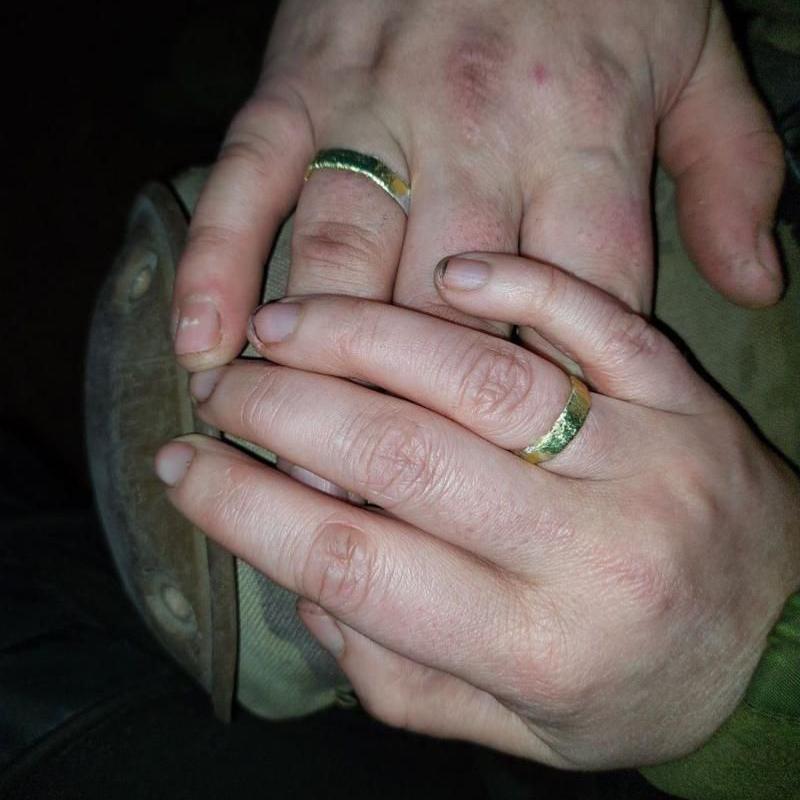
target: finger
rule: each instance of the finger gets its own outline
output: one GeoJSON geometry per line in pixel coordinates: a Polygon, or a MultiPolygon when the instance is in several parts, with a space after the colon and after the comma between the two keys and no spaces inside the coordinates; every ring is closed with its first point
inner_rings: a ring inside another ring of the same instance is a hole
{"type": "MultiPolygon", "coordinates": [[[[313,171],[302,191],[293,223],[292,261],[287,294],[298,295],[326,293],[359,296],[386,301],[391,299],[405,229],[406,217],[400,205],[385,191],[365,176],[351,172],[327,170],[313,171]]],[[[385,148],[373,147],[367,151],[371,154],[385,148]]],[[[393,161],[400,161],[400,156],[393,152],[393,161]]]]}
{"type": "Polygon", "coordinates": [[[518,600],[511,596],[511,584],[486,564],[407,525],[346,504],[300,484],[217,441],[193,434],[164,446],[156,457],[156,472],[169,485],[168,496],[177,509],[202,530],[277,583],[325,608],[329,613],[379,643],[414,660],[464,677],[466,670],[479,685],[495,687],[503,683],[496,678],[505,655],[496,648],[496,617],[507,624],[516,619],[518,600]],[[464,614],[474,596],[493,598],[482,613],[464,614]]]}
{"type": "Polygon", "coordinates": [[[349,626],[334,619],[317,605],[301,600],[298,604],[298,615],[312,635],[334,656],[353,687],[362,705],[370,714],[388,725],[442,738],[457,738],[500,749],[505,752],[555,765],[561,762],[546,745],[536,738],[528,725],[491,695],[450,674],[414,662],[378,644],[349,626]]]}
{"type": "MultiPolygon", "coordinates": [[[[264,307],[255,315],[252,342],[266,358],[295,368],[356,379],[377,386],[452,419],[498,447],[512,451],[523,449],[549,431],[565,406],[571,391],[570,381],[562,369],[509,342],[417,312],[368,302],[326,297],[295,303],[276,303],[264,307]],[[295,326],[290,333],[276,329],[292,311],[295,326]],[[267,345],[263,340],[286,333],[285,338],[267,345]]],[[[617,468],[617,463],[606,456],[610,438],[621,433],[618,428],[635,425],[632,413],[624,418],[602,397],[592,410],[591,420],[562,453],[547,463],[546,468],[571,477],[600,477],[617,468]]],[[[241,401],[225,400],[229,417],[215,421],[223,430],[240,422],[235,411],[241,401]]],[[[333,399],[329,394],[324,412],[316,400],[325,389],[322,385],[312,390],[317,414],[329,413],[333,399]]],[[[485,469],[485,456],[471,453],[464,464],[477,457],[480,469],[485,469]]],[[[309,424],[286,420],[287,427],[309,424]]],[[[383,398],[388,410],[395,401],[383,398]]]]}
{"type": "Polygon", "coordinates": [[[676,182],[679,225],[688,252],[708,281],[728,298],[745,306],[763,306],[778,301],[784,283],[772,232],[775,211],[783,181],[784,166],[782,148],[767,113],[749,83],[720,5],[714,2],[705,48],[692,78],[659,126],[659,157],[676,182]]]}
{"type": "Polygon", "coordinates": [[[615,296],[636,311],[649,311],[652,305],[653,267],[649,185],[652,142],[646,141],[635,151],[627,146],[621,150],[605,146],[567,147],[547,164],[547,171],[540,171],[528,189],[528,198],[521,226],[520,253],[539,261],[556,263],[569,272],[615,296]]]}
{"type": "Polygon", "coordinates": [[[701,411],[715,400],[712,392],[698,377],[671,342],[640,316],[604,292],[555,267],[527,259],[495,254],[470,254],[449,259],[437,268],[437,284],[444,299],[460,309],[534,327],[582,366],[585,376],[599,391],[618,399],[662,409],[687,413],[701,411]]]}
{"type": "Polygon", "coordinates": [[[299,101],[263,93],[255,96],[234,119],[215,165],[203,190],[190,227],[187,243],[177,271],[173,300],[173,319],[176,355],[183,366],[193,371],[212,368],[228,362],[240,352],[246,340],[246,324],[253,307],[257,304],[263,269],[276,231],[295,203],[302,183],[304,169],[313,154],[312,136],[307,115],[299,101]]]}
{"type": "Polygon", "coordinates": [[[531,509],[530,498],[543,496],[556,504],[563,493],[553,476],[531,468],[517,457],[494,446],[456,424],[413,404],[340,379],[273,365],[261,365],[242,361],[225,368],[211,396],[198,407],[198,414],[207,423],[266,448],[387,510],[393,516],[509,569],[517,569],[523,563],[546,560],[547,537],[557,520],[548,519],[549,528],[536,532],[537,516],[531,509]],[[475,520],[491,514],[508,521],[520,535],[497,538],[486,534],[475,520]],[[487,486],[485,474],[503,477],[487,486]]]}
{"type": "MultiPolygon", "coordinates": [[[[653,279],[649,182],[652,154],[652,131],[641,142],[618,127],[628,121],[628,115],[619,112],[619,104],[609,88],[608,102],[600,106],[594,101],[595,126],[577,125],[564,140],[551,143],[554,156],[531,170],[520,234],[520,253],[536,259],[560,264],[570,272],[611,293],[636,310],[649,311],[652,305],[653,279]]],[[[581,374],[574,362],[539,331],[523,326],[518,333],[532,350],[564,366],[570,373],[581,374]]],[[[639,131],[646,132],[647,121],[636,120],[639,131]]]]}
{"type": "MultiPolygon", "coordinates": [[[[311,174],[301,193],[293,223],[292,256],[287,292],[294,295],[329,293],[361,296],[387,301],[391,298],[405,227],[405,212],[389,194],[363,175],[345,171],[317,170],[311,174]]],[[[364,151],[388,164],[402,164],[402,154],[383,130],[370,124],[370,120],[350,118],[337,135],[327,134],[327,142],[346,141],[351,148],[359,141],[369,142],[364,151]]],[[[279,467],[297,479],[331,494],[340,495],[344,490],[309,471],[280,460],[279,467]]]]}
{"type": "Polygon", "coordinates": [[[431,280],[431,271],[441,258],[453,252],[476,249],[516,253],[518,248],[521,203],[515,177],[508,175],[487,154],[480,169],[470,171],[441,157],[451,149],[449,145],[432,151],[437,157],[429,157],[415,166],[412,182],[412,203],[393,299],[396,304],[505,336],[510,332],[508,326],[462,314],[442,303],[431,280]]]}

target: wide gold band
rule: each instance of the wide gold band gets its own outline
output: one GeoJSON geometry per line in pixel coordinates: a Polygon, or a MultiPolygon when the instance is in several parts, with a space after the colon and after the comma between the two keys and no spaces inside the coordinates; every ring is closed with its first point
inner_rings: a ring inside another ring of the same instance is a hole
{"type": "Polygon", "coordinates": [[[532,444],[515,453],[532,464],[536,464],[550,459],[562,451],[578,433],[587,417],[591,406],[591,398],[589,390],[584,383],[574,376],[570,376],[571,386],[571,392],[565,407],[548,433],[532,444]]]}
{"type": "Polygon", "coordinates": [[[331,169],[358,173],[370,179],[390,195],[400,206],[407,216],[410,209],[411,188],[408,183],[377,158],[348,149],[329,149],[319,151],[306,170],[305,177],[306,181],[314,171],[322,169],[331,169]]]}

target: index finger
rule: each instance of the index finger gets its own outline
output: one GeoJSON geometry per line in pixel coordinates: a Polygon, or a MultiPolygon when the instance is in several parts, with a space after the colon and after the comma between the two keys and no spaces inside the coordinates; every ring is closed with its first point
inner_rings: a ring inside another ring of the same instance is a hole
{"type": "Polygon", "coordinates": [[[227,363],[239,354],[246,341],[246,326],[249,315],[257,303],[263,268],[278,228],[296,202],[303,180],[304,170],[314,151],[310,122],[301,100],[258,93],[239,113],[231,125],[215,165],[203,190],[191,223],[186,247],[178,267],[173,298],[173,325],[176,355],[183,366],[192,371],[204,370],[227,363]]]}

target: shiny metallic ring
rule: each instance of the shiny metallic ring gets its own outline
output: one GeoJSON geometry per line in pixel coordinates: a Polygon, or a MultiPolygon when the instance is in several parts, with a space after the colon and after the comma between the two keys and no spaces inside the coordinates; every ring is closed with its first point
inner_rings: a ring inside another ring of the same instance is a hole
{"type": "Polygon", "coordinates": [[[535,442],[523,449],[515,452],[517,455],[533,464],[537,464],[552,458],[563,450],[579,432],[587,417],[591,406],[591,398],[589,390],[584,383],[574,376],[570,376],[571,386],[571,393],[563,410],[548,433],[535,442]]]}
{"type": "Polygon", "coordinates": [[[306,170],[305,177],[307,181],[314,171],[322,169],[331,169],[358,173],[370,179],[390,195],[400,206],[406,215],[409,214],[411,195],[411,189],[408,183],[377,158],[348,149],[330,149],[319,151],[306,170]]]}

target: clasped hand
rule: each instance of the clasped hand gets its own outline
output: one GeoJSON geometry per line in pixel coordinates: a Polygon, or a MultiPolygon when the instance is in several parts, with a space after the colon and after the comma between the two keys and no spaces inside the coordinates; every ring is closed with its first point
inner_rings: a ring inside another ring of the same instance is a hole
{"type": "Polygon", "coordinates": [[[156,465],[175,506],[210,536],[302,598],[298,610],[307,627],[336,657],[368,711],[390,724],[441,736],[464,738],[561,767],[603,768],[663,761],[695,748],[719,726],[740,699],[784,600],[800,581],[798,482],[657,330],[608,294],[550,265],[511,256],[475,253],[444,262],[430,279],[443,304],[463,314],[534,328],[580,366],[594,396],[585,426],[559,456],[537,467],[512,454],[547,431],[565,404],[570,385],[564,370],[517,343],[418,312],[363,299],[327,296],[294,297],[262,307],[251,320],[250,338],[268,362],[240,362],[195,376],[191,385],[205,422],[265,447],[367,501],[363,506],[321,493],[217,441],[190,435],[161,449],[156,465]]]}

